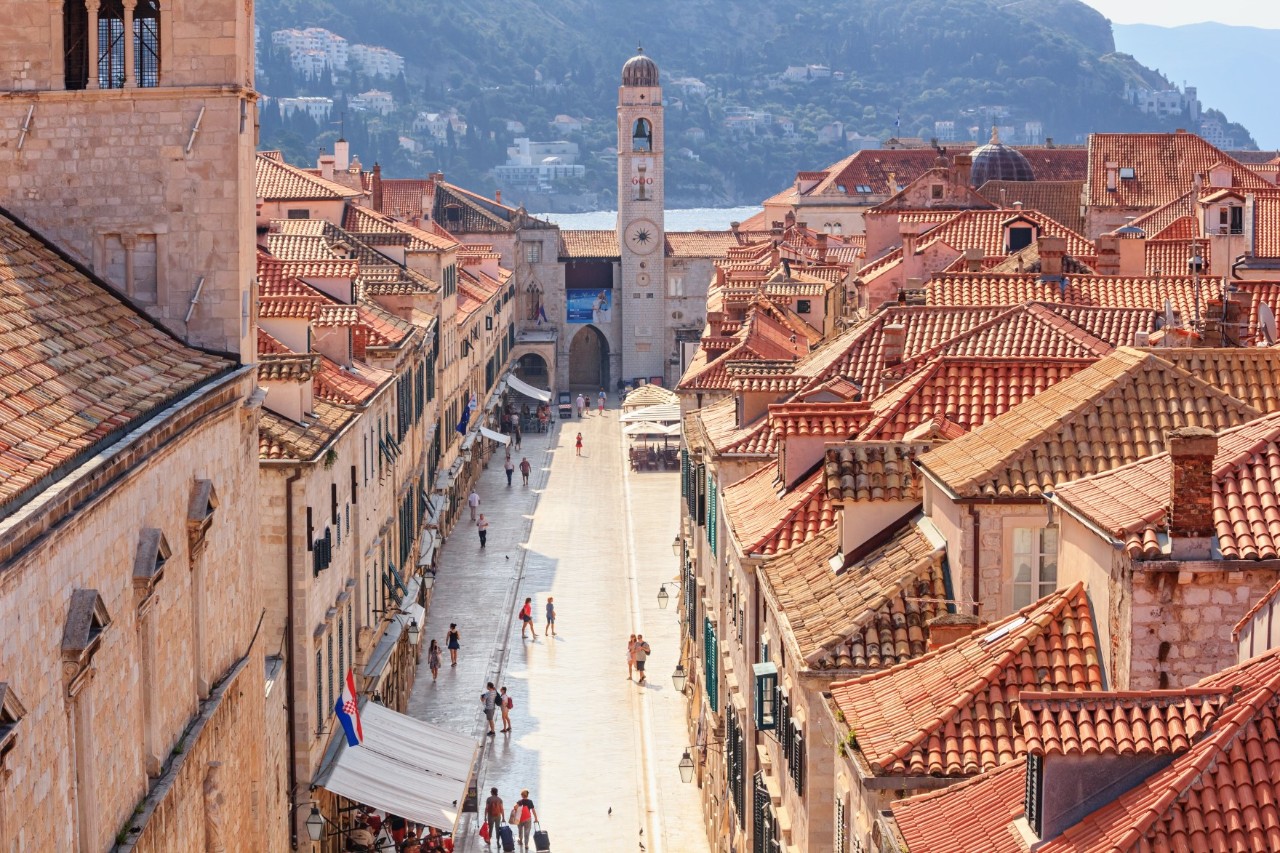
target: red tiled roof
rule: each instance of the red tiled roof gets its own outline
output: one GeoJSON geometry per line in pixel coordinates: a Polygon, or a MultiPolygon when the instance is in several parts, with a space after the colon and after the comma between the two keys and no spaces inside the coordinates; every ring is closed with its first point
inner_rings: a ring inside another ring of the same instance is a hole
{"type": "MultiPolygon", "coordinates": [[[[1270,560],[1280,556],[1280,413],[1269,415],[1220,433],[1213,468],[1213,515],[1218,547],[1224,560],[1270,560]]],[[[1166,513],[1170,498],[1172,464],[1167,452],[1097,475],[1061,485],[1055,492],[1057,499],[1123,541],[1132,559],[1166,559],[1161,536],[1166,530],[1166,513]]]]}
{"type": "Polygon", "coordinates": [[[1039,179],[1038,174],[1036,181],[1009,181],[991,180],[979,187],[977,192],[1000,208],[1012,208],[1015,203],[1021,202],[1024,209],[1037,211],[1077,233],[1082,233],[1085,226],[1082,207],[1083,180],[1053,181],[1039,179]]]}
{"type": "Polygon", "coordinates": [[[345,229],[356,235],[364,234],[397,235],[406,248],[414,250],[441,251],[457,248],[459,244],[456,240],[441,236],[433,231],[418,228],[363,206],[357,205],[348,205],[344,214],[343,224],[345,229]]]}
{"type": "Polygon", "coordinates": [[[343,200],[363,195],[359,191],[309,173],[289,164],[278,158],[259,153],[256,159],[256,197],[271,201],[310,200],[343,200]]]}
{"type": "Polygon", "coordinates": [[[700,423],[712,453],[716,455],[733,454],[771,456],[777,453],[777,438],[769,426],[768,418],[762,417],[743,428],[737,427],[737,411],[736,400],[730,395],[689,415],[700,423]]]}
{"type": "Polygon", "coordinates": [[[941,565],[941,550],[912,522],[907,523],[886,543],[844,571],[833,571],[829,562],[838,550],[838,532],[832,527],[786,553],[762,562],[758,570],[778,615],[789,629],[783,632],[808,667],[819,670],[838,668],[880,669],[918,657],[927,650],[927,623],[944,609],[945,581],[941,565]]]}
{"type": "Polygon", "coordinates": [[[1025,791],[1026,777],[1026,759],[1021,757],[975,777],[940,790],[893,802],[889,805],[898,829],[910,853],[1026,853],[1028,846],[1011,823],[1011,812],[1019,803],[1025,791]]]}
{"type": "Polygon", "coordinates": [[[957,777],[991,770],[1026,753],[1016,711],[1021,690],[1101,691],[1103,682],[1090,605],[1081,583],[1069,589],[1058,591],[1013,615],[914,661],[831,686],[832,700],[857,738],[857,749],[876,775],[899,775],[957,777]]]}
{"type": "MultiPolygon", "coordinates": [[[[956,213],[941,223],[920,235],[918,245],[922,246],[940,240],[960,252],[970,248],[981,248],[985,256],[1009,255],[1005,240],[1005,226],[1011,219],[1024,219],[1039,227],[1041,236],[1056,236],[1066,239],[1066,253],[1073,256],[1089,255],[1094,251],[1093,243],[1041,212],[1033,210],[1000,209],[996,210],[969,210],[956,213]]],[[[903,213],[899,217],[899,223],[928,222],[937,221],[932,214],[903,213]]]]}
{"type": "Polygon", "coordinates": [[[1127,692],[1111,691],[1081,696],[1078,692],[1044,692],[1023,690],[1018,705],[1019,721],[1028,754],[1085,756],[1090,755],[1150,756],[1184,752],[1213,726],[1232,696],[1225,689],[1198,689],[1127,692]]]}
{"type": "Polygon", "coordinates": [[[966,433],[1003,414],[1020,403],[1093,363],[1093,358],[1056,359],[1034,358],[961,358],[948,356],[929,361],[924,367],[879,398],[874,405],[875,414],[859,437],[863,439],[899,440],[918,427],[940,417],[966,433]]]}
{"type": "Polygon", "coordinates": [[[1145,271],[1147,275],[1158,278],[1164,275],[1185,275],[1188,271],[1188,262],[1197,252],[1203,260],[1205,269],[1209,269],[1212,262],[1212,242],[1204,239],[1194,250],[1189,239],[1148,239],[1145,243],[1145,271]]]}
{"type": "MultiPolygon", "coordinates": [[[[1043,302],[1086,306],[1161,310],[1166,300],[1187,319],[1193,316],[1196,302],[1196,282],[1190,275],[1164,276],[1159,278],[1086,275],[1068,275],[1064,284],[1029,273],[945,273],[934,276],[924,287],[929,305],[1014,305],[1029,302],[1043,302]]],[[[1201,303],[1203,311],[1204,298],[1202,290],[1201,303]]]]}
{"type": "Polygon", "coordinates": [[[869,404],[858,401],[844,402],[824,403],[790,402],[768,405],[768,417],[772,430],[781,440],[790,437],[817,437],[834,440],[844,440],[856,435],[866,423],[870,415],[869,404]]]}
{"type": "Polygon", "coordinates": [[[187,347],[120,300],[109,290],[3,211],[0,211],[0,514],[12,511],[44,478],[58,476],[101,441],[137,423],[184,394],[235,366],[231,361],[187,347]]]}
{"type": "Polygon", "coordinates": [[[930,442],[872,442],[859,440],[838,445],[828,445],[824,456],[823,475],[828,497],[834,500],[867,502],[872,501],[919,501],[921,496],[920,478],[912,462],[931,448],[930,442]]]}
{"type": "Polygon", "coordinates": [[[620,256],[620,249],[616,230],[591,230],[561,229],[560,234],[560,257],[568,259],[581,258],[614,258],[620,256]]]}
{"type": "Polygon", "coordinates": [[[1197,175],[1207,175],[1211,168],[1220,163],[1230,166],[1234,187],[1246,189],[1265,189],[1271,187],[1269,183],[1197,135],[1188,133],[1094,133],[1089,136],[1086,203],[1092,207],[1155,208],[1175,200],[1190,190],[1197,175]],[[1117,190],[1107,191],[1107,165],[1110,161],[1121,169],[1134,168],[1135,178],[1117,179],[1117,190]]]}
{"type": "Polygon", "coordinates": [[[1259,411],[1154,355],[1125,347],[1029,399],[972,432],[937,448],[921,460],[921,465],[955,494],[965,497],[1032,497],[1072,479],[1122,466],[1163,450],[1166,432],[1178,426],[1230,427],[1259,416],[1259,411]]]}
{"type": "MultiPolygon", "coordinates": [[[[669,232],[665,234],[665,253],[667,257],[682,258],[722,258],[730,247],[739,246],[739,239],[730,231],[696,231],[694,232],[669,232]]],[[[743,234],[741,239],[746,240],[750,235],[743,234]]]]}
{"type": "Polygon", "coordinates": [[[835,510],[827,496],[821,471],[816,472],[790,490],[782,493],[777,463],[773,462],[723,490],[724,515],[744,555],[764,556],[787,551],[835,525],[835,510]]]}

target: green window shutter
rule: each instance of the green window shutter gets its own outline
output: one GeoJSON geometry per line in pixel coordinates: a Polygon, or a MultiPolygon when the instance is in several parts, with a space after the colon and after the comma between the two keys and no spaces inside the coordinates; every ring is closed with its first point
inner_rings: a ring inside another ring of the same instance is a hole
{"type": "Polygon", "coordinates": [[[710,550],[713,555],[718,554],[717,545],[718,521],[718,508],[717,493],[713,477],[708,474],[707,483],[708,504],[707,519],[707,536],[710,550]]]}
{"type": "Polygon", "coordinates": [[[718,645],[716,636],[710,618],[704,618],[704,685],[707,695],[708,702],[713,712],[718,713],[718,645]]]}

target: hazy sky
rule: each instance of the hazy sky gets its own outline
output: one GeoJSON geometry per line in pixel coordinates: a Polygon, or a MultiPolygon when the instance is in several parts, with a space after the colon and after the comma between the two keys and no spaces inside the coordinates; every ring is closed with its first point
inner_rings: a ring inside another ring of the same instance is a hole
{"type": "Polygon", "coordinates": [[[1088,4],[1118,24],[1143,23],[1170,26],[1210,21],[1226,24],[1280,29],[1280,3],[1275,0],[1228,0],[1216,3],[1207,3],[1202,0],[1082,0],[1088,4]]]}

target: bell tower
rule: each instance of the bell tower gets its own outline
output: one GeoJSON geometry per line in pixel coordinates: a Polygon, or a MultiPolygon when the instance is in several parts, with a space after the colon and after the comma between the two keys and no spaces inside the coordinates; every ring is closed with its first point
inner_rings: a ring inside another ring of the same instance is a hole
{"type": "Polygon", "coordinates": [[[664,203],[664,127],[662,95],[657,64],[640,50],[624,64],[618,102],[618,231],[621,262],[620,311],[622,318],[622,371],[625,378],[660,376],[664,374],[664,330],[666,325],[664,203]]]}
{"type": "Polygon", "coordinates": [[[251,299],[255,269],[254,220],[256,119],[252,0],[204,0],[198,3],[156,0],[49,0],[43,3],[10,4],[14,20],[0,31],[0,122],[10,130],[0,159],[0,205],[111,284],[125,298],[189,344],[249,362],[256,358],[251,299]]]}

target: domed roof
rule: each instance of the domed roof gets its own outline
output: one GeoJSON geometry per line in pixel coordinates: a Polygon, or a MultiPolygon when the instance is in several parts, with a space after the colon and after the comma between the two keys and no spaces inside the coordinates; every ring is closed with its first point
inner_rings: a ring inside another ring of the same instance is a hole
{"type": "Polygon", "coordinates": [[[637,47],[637,56],[634,56],[625,63],[622,72],[622,85],[632,87],[659,87],[659,72],[656,63],[651,59],[643,54],[643,47],[637,47]]]}
{"type": "Polygon", "coordinates": [[[973,150],[970,155],[972,160],[971,173],[971,185],[976,188],[991,180],[1016,181],[1031,181],[1035,180],[1032,168],[1026,157],[1016,150],[1000,142],[997,130],[993,127],[990,142],[973,150]]]}

